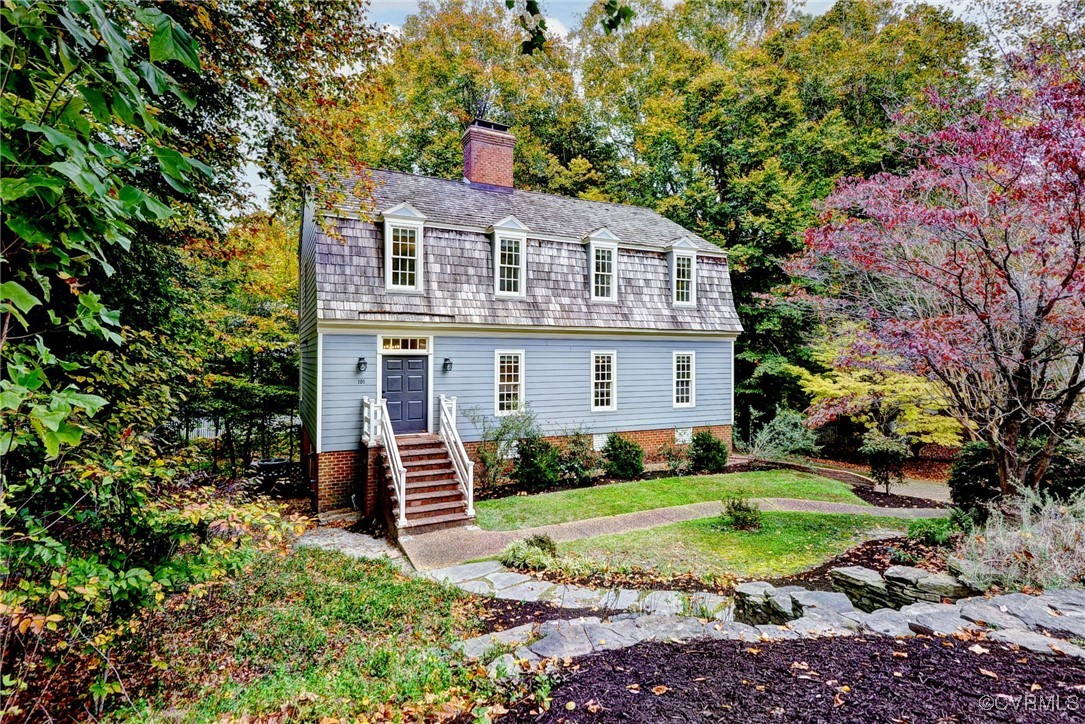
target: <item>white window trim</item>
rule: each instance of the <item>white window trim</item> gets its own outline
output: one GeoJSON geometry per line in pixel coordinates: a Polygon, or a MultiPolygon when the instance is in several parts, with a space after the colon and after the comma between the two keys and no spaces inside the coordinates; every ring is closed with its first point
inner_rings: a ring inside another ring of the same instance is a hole
{"type": "Polygon", "coordinates": [[[526,272],[527,260],[527,238],[526,234],[511,233],[498,230],[494,232],[493,274],[494,278],[494,293],[496,297],[509,298],[522,298],[526,296],[526,284],[527,276],[526,272]],[[500,286],[500,268],[501,240],[515,241],[519,244],[518,292],[501,291],[500,286]]]}
{"type": "Polygon", "coordinates": [[[503,417],[513,415],[526,409],[526,352],[522,349],[496,349],[494,355],[494,417],[503,417]],[[510,356],[514,355],[519,357],[519,406],[517,410],[507,411],[500,410],[499,405],[500,375],[500,359],[502,355],[510,356]]]}
{"type": "Polygon", "coordinates": [[[696,307],[697,299],[697,261],[695,253],[683,253],[671,251],[671,293],[673,306],[678,307],[685,307],[689,308],[696,307]],[[679,258],[690,259],[691,284],[689,301],[679,301],[678,297],[677,274],[677,262],[679,258]]]}
{"type": "Polygon", "coordinates": [[[683,408],[692,408],[696,407],[696,355],[694,351],[683,351],[679,350],[672,353],[672,408],[676,409],[683,408]],[[680,355],[690,357],[690,402],[686,403],[677,403],[677,360],[680,355]]]}
{"type": "Polygon", "coordinates": [[[590,354],[589,375],[589,399],[591,412],[613,412],[618,410],[618,367],[616,350],[592,350],[590,354]],[[595,382],[595,363],[597,355],[611,355],[611,405],[606,407],[596,407],[595,402],[594,388],[595,382]]]}
{"type": "Polygon", "coordinates": [[[387,291],[397,293],[423,293],[425,273],[424,225],[426,217],[409,204],[401,203],[382,213],[384,225],[384,247],[385,287],[387,291]],[[416,272],[414,285],[392,285],[392,228],[414,230],[416,234],[416,272]]]}
{"type": "Polygon", "coordinates": [[[619,274],[618,270],[619,252],[617,242],[592,240],[588,245],[589,253],[589,290],[592,303],[616,303],[618,299],[619,274]],[[596,295],[596,250],[607,250],[611,252],[612,265],[610,295],[605,297],[596,295]]]}

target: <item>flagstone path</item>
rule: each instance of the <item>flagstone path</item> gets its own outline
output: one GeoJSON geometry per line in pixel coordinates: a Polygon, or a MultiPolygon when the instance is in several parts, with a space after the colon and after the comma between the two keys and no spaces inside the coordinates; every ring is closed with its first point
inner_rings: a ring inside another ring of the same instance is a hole
{"type": "MultiPolygon", "coordinates": [[[[457,528],[400,538],[399,544],[417,570],[431,570],[498,555],[510,542],[537,534],[547,535],[559,543],[607,534],[614,534],[646,529],[674,523],[720,515],[723,505],[719,500],[699,503],[641,511],[508,531],[490,531],[477,528],[457,528]]],[[[934,508],[886,508],[853,504],[785,498],[760,498],[752,500],[767,511],[837,513],[888,517],[904,519],[943,517],[950,511],[934,508]]]]}

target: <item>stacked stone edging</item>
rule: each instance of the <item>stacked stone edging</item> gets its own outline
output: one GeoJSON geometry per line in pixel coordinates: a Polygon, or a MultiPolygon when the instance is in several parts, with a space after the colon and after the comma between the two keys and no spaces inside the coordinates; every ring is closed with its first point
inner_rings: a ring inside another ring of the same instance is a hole
{"type": "Polygon", "coordinates": [[[894,566],[887,569],[883,575],[871,569],[860,566],[833,568],[829,573],[834,589],[845,594],[858,609],[868,612],[883,608],[897,609],[910,604],[921,602],[941,603],[946,600],[953,601],[980,593],[950,574],[932,572],[909,566],[894,566]]]}
{"type": "Polygon", "coordinates": [[[954,604],[922,601],[907,604],[899,609],[879,608],[872,611],[861,610],[842,592],[809,591],[793,586],[777,588],[765,582],[747,582],[736,588],[736,621],[754,626],[768,638],[787,638],[816,632],[820,635],[876,634],[896,637],[925,636],[948,636],[978,633],[990,640],[1011,644],[1035,652],[1085,658],[1085,648],[1070,641],[1085,640],[1085,589],[1050,590],[1036,596],[1020,593],[959,598],[954,604]],[[793,619],[780,625],[779,620],[789,612],[793,619]],[[772,627],[780,629],[778,637],[771,634],[772,627]]]}

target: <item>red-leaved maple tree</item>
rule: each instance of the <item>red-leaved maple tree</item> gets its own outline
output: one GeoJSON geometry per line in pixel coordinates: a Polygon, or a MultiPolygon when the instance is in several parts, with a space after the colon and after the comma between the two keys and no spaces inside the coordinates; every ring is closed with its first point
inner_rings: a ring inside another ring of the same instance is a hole
{"type": "Polygon", "coordinates": [[[1085,82],[1085,64],[1064,55],[1054,60],[1036,48],[1013,59],[1013,83],[968,102],[932,97],[934,108],[952,120],[934,131],[922,130],[919,116],[903,119],[917,164],[910,173],[844,180],[825,204],[820,226],[806,232],[806,251],[791,263],[790,272],[811,281],[807,297],[828,323],[858,322],[870,333],[855,344],[841,364],[878,365],[925,376],[943,390],[949,412],[993,450],[1004,494],[1041,482],[1055,446],[1085,421],[1085,82]]]}

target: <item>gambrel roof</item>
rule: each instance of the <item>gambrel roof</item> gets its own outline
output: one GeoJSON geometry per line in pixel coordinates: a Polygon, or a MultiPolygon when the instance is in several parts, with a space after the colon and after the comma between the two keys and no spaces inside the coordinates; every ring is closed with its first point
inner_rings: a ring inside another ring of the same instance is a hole
{"type": "Polygon", "coordinates": [[[360,209],[356,198],[344,205],[337,224],[340,238],[330,238],[315,229],[316,307],[321,320],[364,321],[599,329],[619,331],[688,332],[735,334],[741,331],[732,296],[726,256],[721,249],[649,209],[530,192],[484,189],[461,182],[383,171],[373,171],[377,186],[369,209],[360,209]],[[411,294],[391,292],[385,288],[382,211],[409,208],[412,216],[425,216],[425,293],[411,294]],[[525,296],[517,298],[497,298],[494,294],[492,228],[500,225],[527,227],[525,296]],[[617,303],[592,303],[588,286],[588,256],[584,241],[590,237],[619,239],[617,303]],[[676,307],[672,302],[669,250],[698,252],[696,307],[676,307]]]}

